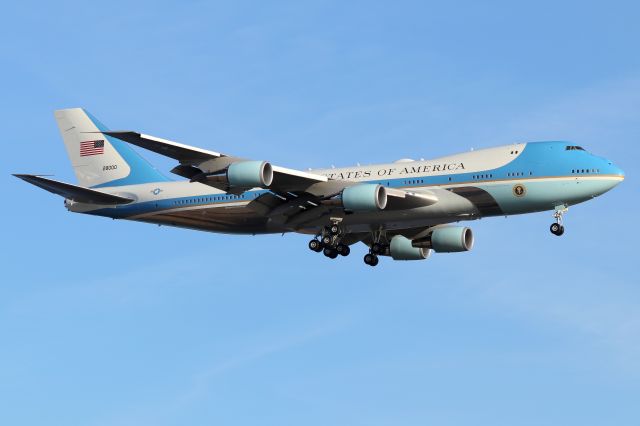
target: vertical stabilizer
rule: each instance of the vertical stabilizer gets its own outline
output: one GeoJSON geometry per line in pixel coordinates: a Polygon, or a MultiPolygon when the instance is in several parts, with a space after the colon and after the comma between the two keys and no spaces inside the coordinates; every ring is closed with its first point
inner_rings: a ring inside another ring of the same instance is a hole
{"type": "Polygon", "coordinates": [[[86,187],[100,187],[130,185],[163,181],[169,180],[136,152],[125,142],[103,134],[108,129],[86,111],[80,108],[55,110],[55,117],[69,157],[80,185],[86,187]]]}

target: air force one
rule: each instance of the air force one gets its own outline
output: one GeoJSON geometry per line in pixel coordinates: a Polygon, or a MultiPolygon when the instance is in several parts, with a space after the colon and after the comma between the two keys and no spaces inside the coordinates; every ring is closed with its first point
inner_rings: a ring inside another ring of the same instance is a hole
{"type": "Polygon", "coordinates": [[[314,236],[307,246],[331,259],[349,255],[351,245],[362,241],[369,249],[363,260],[367,265],[376,266],[381,255],[397,260],[420,260],[428,258],[432,252],[462,252],[472,249],[474,238],[470,228],[452,224],[486,217],[552,211],[555,220],[549,228],[557,237],[564,233],[562,219],[569,206],[589,200],[610,190],[624,179],[624,172],[610,161],[567,142],[529,142],[477,150],[424,161],[404,159],[388,164],[302,171],[276,166],[267,161],[250,160],[187,145],[132,131],[111,131],[82,108],[55,110],[55,116],[79,184],[74,185],[31,174],[15,174],[21,179],[65,198],[64,203],[68,211],[206,231],[237,234],[259,234],[297,232],[314,236]],[[130,145],[134,145],[174,159],[179,163],[170,171],[187,180],[170,180],[140,156],[130,145]]]}

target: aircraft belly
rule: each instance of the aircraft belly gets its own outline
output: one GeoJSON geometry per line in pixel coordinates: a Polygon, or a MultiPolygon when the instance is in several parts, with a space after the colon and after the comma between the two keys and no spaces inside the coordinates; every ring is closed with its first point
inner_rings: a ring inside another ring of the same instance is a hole
{"type": "MultiPolygon", "coordinates": [[[[329,217],[334,217],[333,212],[324,211],[304,223],[289,222],[273,217],[263,215],[244,205],[234,206],[215,206],[174,209],[131,217],[130,219],[149,223],[215,232],[242,234],[254,234],[288,232],[315,233],[327,224],[329,217]]],[[[447,191],[442,191],[439,202],[430,206],[411,209],[365,213],[357,213],[346,215],[340,211],[334,215],[343,218],[343,223],[349,232],[357,232],[368,231],[380,226],[390,229],[398,229],[431,225],[479,218],[479,212],[472,202],[447,191]]]]}
{"type": "Polygon", "coordinates": [[[188,228],[214,232],[241,234],[253,234],[281,232],[280,228],[275,229],[269,225],[269,221],[266,217],[258,215],[252,210],[243,206],[237,206],[235,207],[216,207],[169,210],[149,215],[142,215],[132,219],[136,220],[164,225],[188,228]]]}

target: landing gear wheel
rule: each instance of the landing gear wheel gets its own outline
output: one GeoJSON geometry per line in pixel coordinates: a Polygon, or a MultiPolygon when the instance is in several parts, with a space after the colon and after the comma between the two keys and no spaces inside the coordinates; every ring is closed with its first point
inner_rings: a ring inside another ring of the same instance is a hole
{"type": "Polygon", "coordinates": [[[379,261],[378,257],[375,254],[369,253],[364,256],[364,263],[370,266],[375,266],[377,265],[379,261]]]}
{"type": "Polygon", "coordinates": [[[340,228],[338,224],[333,224],[329,226],[329,230],[330,234],[334,235],[338,235],[340,232],[340,228]]]}
{"type": "Polygon", "coordinates": [[[309,248],[310,249],[315,252],[319,252],[322,251],[323,247],[321,242],[318,240],[314,239],[308,242],[310,243],[308,244],[309,248]]]}
{"type": "Polygon", "coordinates": [[[338,252],[336,249],[329,247],[325,247],[323,253],[326,257],[328,257],[332,259],[334,259],[338,256],[338,252]]]}
{"type": "Polygon", "coordinates": [[[551,233],[557,236],[561,236],[564,232],[564,226],[558,223],[553,223],[550,227],[550,229],[551,233]]]}
{"type": "Polygon", "coordinates": [[[326,236],[322,237],[322,244],[326,246],[330,246],[332,244],[333,240],[331,236],[329,235],[324,235],[326,236]]]}
{"type": "Polygon", "coordinates": [[[348,245],[344,244],[338,244],[338,246],[336,248],[337,252],[341,255],[344,256],[348,256],[350,253],[350,248],[348,245]]]}

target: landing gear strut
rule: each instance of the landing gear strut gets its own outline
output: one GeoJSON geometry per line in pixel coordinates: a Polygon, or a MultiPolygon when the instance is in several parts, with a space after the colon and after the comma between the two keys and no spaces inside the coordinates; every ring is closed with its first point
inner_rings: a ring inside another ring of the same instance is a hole
{"type": "Polygon", "coordinates": [[[563,224],[562,225],[563,215],[568,212],[568,208],[565,204],[560,206],[557,206],[553,215],[556,220],[557,221],[550,226],[550,232],[555,235],[558,236],[562,236],[565,230],[563,224]]]}
{"type": "Polygon", "coordinates": [[[372,241],[369,253],[364,256],[364,263],[370,266],[375,266],[379,263],[379,259],[378,255],[384,255],[388,253],[388,244],[386,244],[386,235],[384,230],[381,228],[377,230],[372,232],[372,241]]]}

